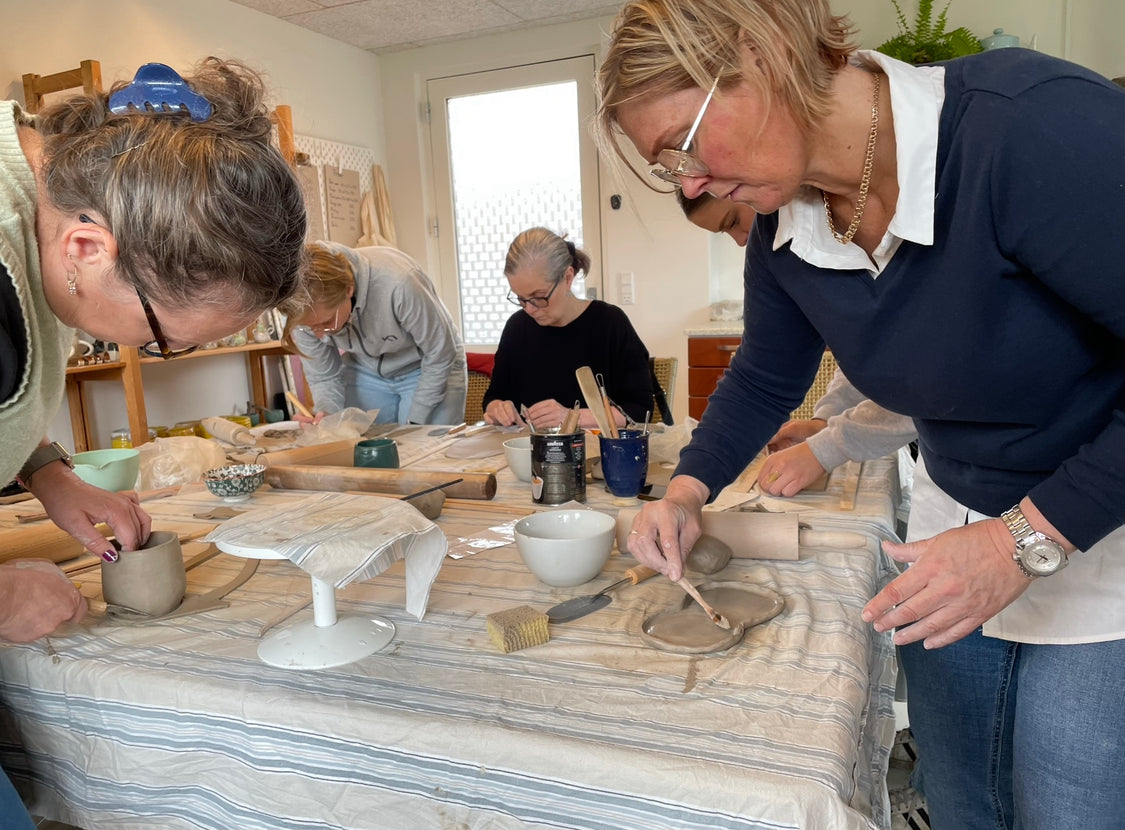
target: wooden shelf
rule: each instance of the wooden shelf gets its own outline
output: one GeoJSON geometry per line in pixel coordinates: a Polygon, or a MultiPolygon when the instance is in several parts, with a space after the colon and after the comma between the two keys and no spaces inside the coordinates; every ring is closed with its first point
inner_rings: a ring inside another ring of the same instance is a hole
{"type": "MultiPolygon", "coordinates": [[[[205,349],[201,348],[190,354],[173,359],[176,364],[187,360],[233,354],[261,353],[266,354],[283,354],[288,352],[278,341],[269,341],[264,343],[250,342],[242,346],[226,347],[219,347],[211,349],[205,349]]],[[[160,364],[168,362],[159,357],[145,356],[139,358],[140,364],[160,364]]]]}
{"type": "Polygon", "coordinates": [[[148,425],[141,370],[141,365],[170,363],[174,366],[188,360],[228,355],[241,355],[246,361],[250,379],[250,398],[263,407],[270,407],[266,392],[264,358],[289,353],[277,340],[263,342],[249,342],[243,346],[202,349],[171,361],[156,357],[142,356],[136,348],[124,347],[120,350],[121,361],[111,363],[67,367],[66,385],[75,452],[81,452],[94,448],[95,444],[91,432],[90,413],[85,387],[86,382],[117,382],[122,385],[133,446],[139,446],[149,440],[148,425]]]}

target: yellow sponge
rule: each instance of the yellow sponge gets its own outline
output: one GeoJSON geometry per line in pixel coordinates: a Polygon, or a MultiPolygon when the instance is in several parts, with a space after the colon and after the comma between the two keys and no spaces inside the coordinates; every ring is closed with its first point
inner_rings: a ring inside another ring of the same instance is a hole
{"type": "Polygon", "coordinates": [[[531,646],[539,645],[549,641],[548,618],[546,614],[525,605],[490,614],[486,618],[486,625],[491,640],[502,652],[507,653],[531,646]]]}

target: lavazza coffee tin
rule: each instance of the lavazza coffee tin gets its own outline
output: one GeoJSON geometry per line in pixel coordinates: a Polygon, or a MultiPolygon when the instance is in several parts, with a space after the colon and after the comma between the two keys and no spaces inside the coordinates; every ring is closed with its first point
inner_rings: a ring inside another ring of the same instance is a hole
{"type": "Polygon", "coordinates": [[[571,501],[586,502],[585,463],[585,435],[582,431],[570,434],[531,434],[531,445],[532,496],[536,503],[554,505],[571,501]]]}

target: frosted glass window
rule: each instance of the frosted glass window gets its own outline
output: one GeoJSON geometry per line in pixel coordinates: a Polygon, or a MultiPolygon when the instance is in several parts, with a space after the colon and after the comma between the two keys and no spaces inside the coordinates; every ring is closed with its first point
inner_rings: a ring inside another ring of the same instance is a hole
{"type": "MultiPolygon", "coordinates": [[[[539,225],[564,235],[578,247],[583,247],[582,209],[577,82],[567,82],[449,98],[447,102],[448,131],[462,329],[466,344],[496,344],[507,318],[518,309],[506,301],[508,285],[502,271],[508,246],[522,230],[539,225]]],[[[577,296],[585,296],[584,278],[572,284],[577,296]]]]}

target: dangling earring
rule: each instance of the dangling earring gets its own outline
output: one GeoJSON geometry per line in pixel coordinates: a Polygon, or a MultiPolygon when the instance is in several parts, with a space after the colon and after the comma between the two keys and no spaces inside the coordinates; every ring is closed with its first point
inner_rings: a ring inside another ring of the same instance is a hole
{"type": "MultiPolygon", "coordinates": [[[[78,295],[77,282],[77,270],[75,266],[74,270],[67,272],[67,288],[69,295],[74,296],[78,295]]],[[[68,258],[73,266],[73,256],[68,254],[68,258]]]]}

